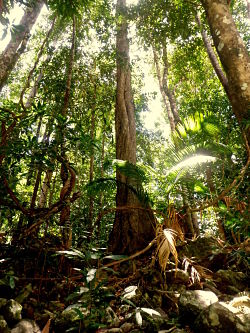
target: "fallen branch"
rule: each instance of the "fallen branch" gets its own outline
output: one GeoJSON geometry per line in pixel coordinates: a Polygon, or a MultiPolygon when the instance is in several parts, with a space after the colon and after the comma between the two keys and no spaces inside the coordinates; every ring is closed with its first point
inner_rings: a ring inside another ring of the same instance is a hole
{"type": "Polygon", "coordinates": [[[156,242],[156,238],[154,238],[145,248],[126,258],[121,259],[105,265],[99,268],[100,270],[109,267],[119,264],[126,261],[131,260],[140,255],[148,251],[156,242]]]}

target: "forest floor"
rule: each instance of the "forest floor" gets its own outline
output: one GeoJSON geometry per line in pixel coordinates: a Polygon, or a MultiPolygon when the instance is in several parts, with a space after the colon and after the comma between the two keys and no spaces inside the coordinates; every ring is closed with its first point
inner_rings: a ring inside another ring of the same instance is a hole
{"type": "Polygon", "coordinates": [[[249,243],[245,242],[243,246],[239,244],[234,246],[220,242],[211,236],[183,243],[178,246],[178,270],[171,258],[163,273],[154,257],[155,251],[151,249],[142,256],[108,267],[103,266],[113,260],[113,255],[102,260],[98,255],[102,249],[61,251],[55,245],[47,241],[38,243],[28,247],[22,246],[15,247],[8,244],[0,244],[0,332],[26,333],[39,332],[45,333],[74,332],[94,332],[98,333],[113,332],[164,332],[182,333],[203,332],[214,332],[195,319],[201,314],[196,312],[213,303],[228,304],[229,309],[240,300],[240,308],[232,315],[234,322],[227,323],[224,317],[218,319],[224,322],[215,332],[248,332],[250,315],[250,300],[248,292],[249,264],[249,243]],[[234,323],[236,328],[228,330],[229,323],[233,327],[234,323]]]}

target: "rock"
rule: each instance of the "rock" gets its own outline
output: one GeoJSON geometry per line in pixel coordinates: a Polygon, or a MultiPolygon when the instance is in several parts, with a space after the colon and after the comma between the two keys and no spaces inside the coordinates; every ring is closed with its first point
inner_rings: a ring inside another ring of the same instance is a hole
{"type": "Polygon", "coordinates": [[[208,236],[204,236],[206,237],[198,237],[197,239],[190,241],[184,246],[182,248],[179,252],[179,257],[184,257],[184,256],[189,258],[193,257],[200,258],[205,258],[210,256],[214,254],[219,247],[218,242],[215,238],[208,236]]]}
{"type": "Polygon", "coordinates": [[[6,321],[10,324],[13,324],[22,319],[21,313],[22,309],[22,306],[16,301],[12,299],[11,299],[9,300],[8,300],[2,310],[2,312],[6,321]]]}
{"type": "Polygon", "coordinates": [[[215,273],[216,282],[220,287],[220,289],[227,291],[229,285],[234,287],[237,288],[235,291],[239,290],[242,291],[247,288],[247,280],[246,275],[242,272],[236,272],[229,270],[220,270],[215,273]]]}
{"type": "Polygon", "coordinates": [[[113,333],[122,333],[122,330],[119,328],[112,328],[110,329],[106,332],[113,333]]]}
{"type": "Polygon", "coordinates": [[[236,311],[236,316],[240,319],[244,326],[245,327],[247,328],[247,332],[250,332],[250,297],[246,295],[242,296],[235,297],[230,303],[229,301],[229,306],[235,309],[236,311]]]}
{"type": "MultiPolygon", "coordinates": [[[[235,295],[239,293],[240,291],[239,289],[234,286],[229,285],[226,287],[226,292],[230,295],[235,295]]],[[[223,288],[224,289],[225,291],[225,288],[223,288]]]]}
{"type": "Polygon", "coordinates": [[[56,332],[63,332],[67,329],[71,327],[81,319],[79,316],[78,312],[80,311],[83,317],[89,314],[89,310],[76,303],[67,307],[56,319],[55,322],[56,332]]]}
{"type": "Polygon", "coordinates": [[[106,315],[104,319],[106,324],[107,323],[109,326],[118,327],[120,325],[120,321],[118,317],[111,307],[110,306],[105,309],[105,313],[106,315]]]}
{"type": "Polygon", "coordinates": [[[249,333],[249,331],[242,321],[237,317],[235,313],[230,310],[223,302],[217,302],[212,304],[201,312],[197,318],[194,323],[194,332],[197,333],[230,333],[228,332],[237,333],[249,333]]]}
{"type": "Polygon", "coordinates": [[[67,320],[68,321],[73,322],[79,320],[79,316],[77,312],[79,309],[83,315],[85,315],[89,314],[89,311],[80,304],[73,304],[69,306],[61,313],[61,317],[67,320]]]}
{"type": "Polygon", "coordinates": [[[173,282],[177,284],[188,284],[190,279],[189,275],[186,271],[179,269],[170,269],[172,270],[167,270],[165,273],[166,278],[166,282],[169,283],[173,282]]]}
{"type": "Polygon", "coordinates": [[[9,333],[10,331],[10,330],[7,323],[2,315],[0,315],[0,332],[3,333],[9,333]]]}
{"type": "Polygon", "coordinates": [[[186,290],[186,286],[181,284],[171,284],[169,288],[169,291],[173,291],[172,292],[181,294],[185,292],[186,290]]]}
{"type": "Polygon", "coordinates": [[[41,331],[39,327],[36,323],[35,321],[26,319],[22,319],[11,331],[11,333],[41,333],[41,331]]]}
{"type": "Polygon", "coordinates": [[[134,325],[133,323],[124,322],[126,323],[122,324],[120,328],[123,333],[127,333],[131,331],[133,329],[134,325]]]}
{"type": "Polygon", "coordinates": [[[212,304],[216,302],[218,302],[218,298],[213,292],[209,291],[198,290],[190,291],[191,290],[183,292],[180,296],[179,301],[179,308],[181,317],[188,322],[193,322],[198,315],[199,315],[201,311],[205,309],[212,304]]]}

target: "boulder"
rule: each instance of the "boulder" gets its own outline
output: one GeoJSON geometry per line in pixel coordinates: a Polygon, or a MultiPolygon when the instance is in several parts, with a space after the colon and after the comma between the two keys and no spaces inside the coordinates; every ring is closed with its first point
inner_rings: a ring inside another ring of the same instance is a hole
{"type": "Polygon", "coordinates": [[[222,290],[226,292],[228,291],[228,286],[233,286],[236,293],[238,289],[239,290],[242,291],[247,288],[247,280],[246,275],[242,272],[236,272],[229,270],[219,270],[215,273],[216,283],[220,288],[222,290]]]}
{"type": "Polygon", "coordinates": [[[56,332],[63,332],[70,328],[76,324],[77,325],[80,320],[79,311],[81,312],[81,316],[85,316],[89,315],[89,310],[83,307],[81,303],[77,304],[77,303],[69,306],[56,318],[55,322],[55,326],[56,332]]]}
{"type": "Polygon", "coordinates": [[[11,299],[7,301],[5,305],[2,309],[1,311],[3,314],[6,321],[10,324],[14,324],[22,319],[21,313],[22,309],[22,306],[16,301],[12,299],[11,299]]]}
{"type": "Polygon", "coordinates": [[[41,333],[41,331],[39,327],[36,323],[35,321],[26,319],[22,319],[21,321],[17,323],[15,327],[11,330],[11,333],[41,333]]]}
{"type": "Polygon", "coordinates": [[[170,269],[172,270],[168,270],[165,272],[166,282],[169,283],[173,282],[177,284],[188,284],[189,282],[190,277],[188,273],[186,271],[179,269],[170,269]]]}
{"type": "Polygon", "coordinates": [[[240,319],[243,324],[243,325],[247,330],[247,332],[250,332],[250,297],[247,295],[241,295],[243,296],[234,297],[234,298],[231,302],[230,300],[229,306],[235,309],[235,313],[238,318],[240,319]]]}
{"type": "Polygon", "coordinates": [[[193,258],[191,257],[198,258],[207,258],[217,252],[218,249],[220,248],[218,242],[214,237],[209,236],[206,236],[202,237],[198,237],[198,238],[194,240],[190,240],[187,244],[182,247],[179,252],[179,257],[184,257],[193,258]]]}
{"type": "Polygon", "coordinates": [[[230,308],[221,302],[217,302],[212,304],[201,312],[197,318],[194,323],[194,332],[197,333],[230,333],[228,332],[237,333],[249,333],[248,328],[244,324],[230,308]]]}
{"type": "Polygon", "coordinates": [[[200,313],[201,311],[205,309],[212,304],[216,302],[218,302],[218,298],[214,293],[210,291],[196,290],[190,290],[183,292],[180,296],[178,304],[179,304],[180,315],[183,320],[189,323],[189,322],[193,322],[200,313]]]}
{"type": "Polygon", "coordinates": [[[0,315],[0,332],[3,333],[9,333],[10,331],[10,330],[6,321],[2,315],[0,315]]]}

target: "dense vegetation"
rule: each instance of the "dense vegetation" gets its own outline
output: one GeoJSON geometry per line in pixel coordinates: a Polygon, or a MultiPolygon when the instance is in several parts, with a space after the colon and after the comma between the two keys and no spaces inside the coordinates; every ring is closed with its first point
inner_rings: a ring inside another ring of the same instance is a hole
{"type": "MultiPolygon", "coordinates": [[[[81,261],[81,273],[96,299],[98,292],[91,289],[89,274],[95,274],[102,258],[119,259],[116,255],[132,255],[130,259],[154,252],[160,270],[166,270],[170,254],[178,267],[178,244],[207,236],[215,237],[234,249],[245,249],[249,237],[248,175],[250,131],[249,120],[250,91],[249,56],[249,1],[203,0],[171,0],[167,1],[141,0],[131,6],[124,0],[74,0],[22,1],[0,1],[0,18],[4,40],[10,31],[12,37],[0,56],[0,217],[2,260],[9,254],[17,265],[17,273],[8,265],[1,270],[2,284],[14,289],[16,276],[31,274],[20,255],[39,257],[39,263],[34,268],[39,276],[44,276],[46,256],[57,269],[49,274],[49,278],[58,273],[71,277],[73,264],[68,257],[81,261]],[[158,83],[164,115],[169,135],[164,137],[160,127],[153,132],[145,128],[142,119],[154,96],[144,90],[145,81],[153,78],[158,83]],[[24,11],[20,24],[12,23],[10,13],[16,10],[19,5],[24,11]],[[130,58],[129,47],[137,48],[137,57],[130,58]],[[145,66],[150,66],[151,74],[145,72],[145,66]],[[45,13],[39,16],[42,7],[45,13]],[[56,252],[61,257],[52,257],[56,252]]],[[[88,314],[90,325],[85,323],[82,327],[90,327],[94,322],[88,314]]],[[[101,309],[92,316],[100,319],[101,309]]],[[[100,307],[92,301],[92,307],[100,307]]],[[[70,292],[77,286],[73,283],[70,292]]],[[[39,288],[38,299],[42,296],[39,288]]],[[[144,258],[146,264],[150,258],[144,258]]]]}

